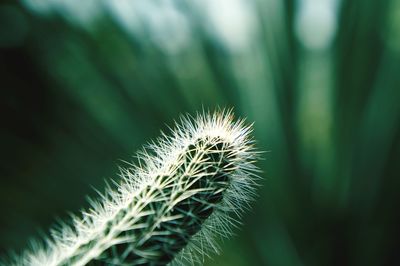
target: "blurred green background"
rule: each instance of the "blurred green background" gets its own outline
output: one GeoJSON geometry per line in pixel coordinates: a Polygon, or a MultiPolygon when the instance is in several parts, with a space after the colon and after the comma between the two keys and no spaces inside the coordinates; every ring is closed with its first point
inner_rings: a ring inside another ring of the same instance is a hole
{"type": "Polygon", "coordinates": [[[121,160],[131,161],[136,150],[163,131],[182,113],[194,113],[202,108],[233,107],[237,116],[253,121],[258,148],[267,152],[259,165],[263,171],[259,197],[243,218],[243,225],[234,237],[221,242],[221,255],[207,259],[206,265],[400,265],[400,31],[400,0],[394,0],[157,0],[26,0],[0,2],[0,255],[11,249],[22,251],[30,238],[46,234],[57,218],[66,219],[68,210],[75,213],[88,206],[85,195],[95,196],[92,186],[102,191],[108,178],[116,177],[121,160]]]}

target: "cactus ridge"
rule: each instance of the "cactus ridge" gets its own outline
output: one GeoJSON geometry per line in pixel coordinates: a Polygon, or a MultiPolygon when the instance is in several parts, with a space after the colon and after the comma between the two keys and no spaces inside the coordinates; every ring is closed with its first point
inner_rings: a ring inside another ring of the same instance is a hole
{"type": "Polygon", "coordinates": [[[214,235],[228,236],[238,223],[236,218],[229,215],[233,211],[238,217],[253,198],[257,168],[253,165],[258,153],[254,149],[252,140],[249,136],[252,129],[241,120],[234,122],[231,110],[214,113],[201,113],[195,118],[183,116],[170,136],[165,135],[151,143],[138,154],[138,163],[125,168],[120,168],[122,180],[116,189],[108,188],[106,193],[101,195],[101,200],[91,201],[91,209],[82,213],[81,217],[74,216],[72,226],[61,224],[60,229],[52,231],[52,237],[46,240],[45,245],[34,243],[32,249],[16,259],[17,265],[143,265],[192,264],[202,261],[212,251],[218,251],[214,235]]]}

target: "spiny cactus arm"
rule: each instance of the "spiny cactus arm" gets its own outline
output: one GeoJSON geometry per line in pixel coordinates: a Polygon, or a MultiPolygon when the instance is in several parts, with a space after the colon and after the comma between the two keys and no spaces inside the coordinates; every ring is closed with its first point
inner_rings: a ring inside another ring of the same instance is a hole
{"type": "Polygon", "coordinates": [[[188,259],[191,263],[196,262],[195,252],[206,256],[209,249],[217,250],[213,240],[213,235],[229,235],[232,226],[236,224],[236,220],[230,218],[229,213],[233,212],[240,216],[244,206],[253,198],[255,181],[254,174],[257,170],[254,164],[257,155],[250,137],[251,126],[244,126],[243,121],[234,122],[231,111],[198,115],[197,118],[183,117],[170,137],[165,135],[139,154],[139,165],[120,170],[123,181],[116,191],[110,188],[100,201],[92,201],[90,210],[82,213],[82,218],[74,217],[72,226],[62,225],[61,229],[52,233],[52,239],[47,241],[46,247],[32,249],[16,260],[19,265],[122,265],[164,265],[173,261],[178,263],[188,259]]]}

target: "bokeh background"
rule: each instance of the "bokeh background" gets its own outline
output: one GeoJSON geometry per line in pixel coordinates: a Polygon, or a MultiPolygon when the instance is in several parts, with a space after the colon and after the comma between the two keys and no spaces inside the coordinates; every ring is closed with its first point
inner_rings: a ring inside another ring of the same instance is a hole
{"type": "Polygon", "coordinates": [[[263,171],[259,197],[243,218],[243,225],[232,239],[221,241],[221,255],[206,260],[205,265],[364,265],[400,265],[400,1],[393,0],[85,0],[12,0],[0,2],[0,254],[23,249],[30,238],[41,237],[59,219],[68,219],[67,210],[75,213],[88,206],[86,196],[96,196],[93,187],[103,191],[106,180],[117,177],[118,165],[123,165],[122,160],[131,161],[135,151],[148,141],[155,138],[182,113],[195,113],[203,108],[233,107],[237,116],[253,121],[258,148],[266,152],[259,165],[263,171]]]}

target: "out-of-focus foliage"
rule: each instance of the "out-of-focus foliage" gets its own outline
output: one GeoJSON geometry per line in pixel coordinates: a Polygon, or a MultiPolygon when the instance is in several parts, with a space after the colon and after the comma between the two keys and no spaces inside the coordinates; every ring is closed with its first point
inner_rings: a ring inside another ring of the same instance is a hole
{"type": "Polygon", "coordinates": [[[117,175],[119,160],[132,161],[131,155],[143,144],[157,136],[160,128],[166,131],[178,114],[216,107],[234,107],[236,114],[255,122],[255,133],[259,149],[267,151],[260,165],[264,172],[258,200],[244,218],[244,226],[237,230],[237,236],[221,244],[222,254],[206,260],[206,265],[398,265],[400,240],[399,190],[400,116],[400,2],[396,0],[285,0],[195,0],[191,1],[115,0],[25,0],[20,2],[8,1],[0,3],[0,152],[0,248],[3,254],[10,249],[22,250],[31,236],[39,236],[38,229],[45,231],[60,217],[65,218],[67,210],[75,212],[87,205],[85,195],[96,196],[91,187],[102,190],[106,180],[117,175]]]}

